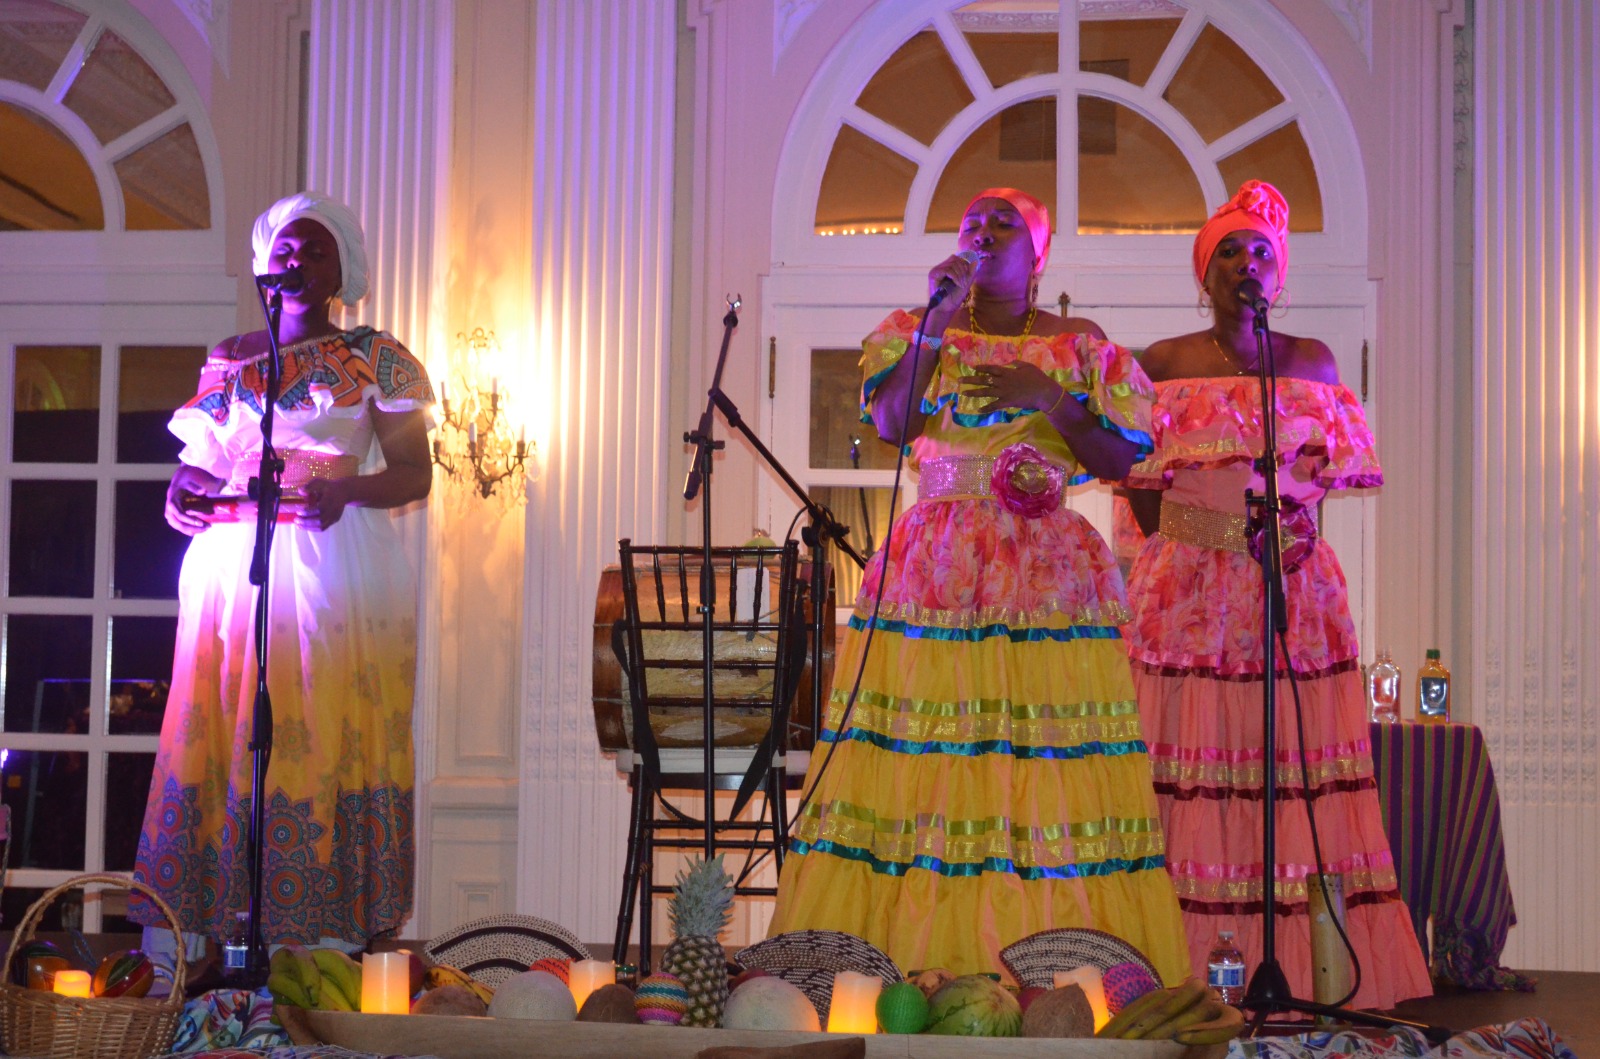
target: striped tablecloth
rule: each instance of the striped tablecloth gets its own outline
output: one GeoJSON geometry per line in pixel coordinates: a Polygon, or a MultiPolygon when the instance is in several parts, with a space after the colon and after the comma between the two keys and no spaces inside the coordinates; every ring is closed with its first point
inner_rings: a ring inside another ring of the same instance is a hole
{"type": "Polygon", "coordinates": [[[1479,728],[1464,724],[1373,723],[1371,737],[1375,774],[1402,895],[1408,905],[1419,940],[1428,952],[1426,924],[1433,921],[1432,969],[1435,976],[1469,989],[1531,991],[1533,980],[1498,965],[1499,956],[1516,918],[1506,865],[1498,796],[1489,755],[1479,728]]]}

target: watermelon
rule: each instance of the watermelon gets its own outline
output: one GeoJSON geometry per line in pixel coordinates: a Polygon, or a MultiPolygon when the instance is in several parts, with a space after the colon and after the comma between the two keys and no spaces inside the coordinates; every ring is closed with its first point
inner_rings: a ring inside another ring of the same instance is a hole
{"type": "Polygon", "coordinates": [[[957,978],[940,988],[929,1000],[929,1023],[925,1032],[933,1034],[971,1036],[1006,1037],[1019,1035],[1022,1016],[1018,1000],[991,978],[981,975],[966,975],[957,978]]]}

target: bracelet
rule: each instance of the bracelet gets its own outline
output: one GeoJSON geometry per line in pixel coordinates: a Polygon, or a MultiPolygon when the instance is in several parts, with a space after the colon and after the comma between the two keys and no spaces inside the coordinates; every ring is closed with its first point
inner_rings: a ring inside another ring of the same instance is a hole
{"type": "Polygon", "coordinates": [[[920,344],[922,348],[932,351],[938,351],[941,347],[943,343],[942,337],[925,335],[922,331],[918,330],[913,333],[914,344],[920,344]]]}
{"type": "Polygon", "coordinates": [[[1044,413],[1047,417],[1055,412],[1067,395],[1067,387],[1061,386],[1057,399],[1044,413]]]}

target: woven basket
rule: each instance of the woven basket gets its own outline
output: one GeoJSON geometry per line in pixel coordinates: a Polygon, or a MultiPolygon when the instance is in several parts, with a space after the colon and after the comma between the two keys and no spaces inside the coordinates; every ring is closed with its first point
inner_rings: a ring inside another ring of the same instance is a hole
{"type": "Polygon", "coordinates": [[[71,878],[45,893],[30,907],[13,936],[2,973],[8,978],[0,987],[0,1041],[8,1054],[36,1059],[92,1059],[114,1056],[124,1059],[146,1059],[169,1052],[183,1007],[187,968],[182,945],[179,945],[171,995],[163,999],[131,998],[76,998],[15,986],[9,982],[9,967],[19,947],[31,940],[44,912],[62,893],[94,882],[136,890],[152,901],[176,932],[178,920],[158,894],[139,881],[117,874],[92,873],[71,878]]]}
{"type": "Polygon", "coordinates": [[[904,980],[902,973],[890,957],[868,942],[850,934],[828,930],[801,930],[779,934],[745,948],[735,956],[735,961],[745,968],[759,968],[799,988],[817,1009],[821,1024],[826,1027],[830,1006],[835,973],[846,971],[875,975],[887,986],[904,980]]]}
{"type": "Polygon", "coordinates": [[[1027,936],[1001,950],[1000,960],[1023,987],[1035,986],[1052,987],[1054,972],[1071,970],[1080,966],[1093,965],[1103,973],[1118,963],[1135,963],[1146,969],[1157,984],[1163,980],[1150,960],[1134,946],[1122,939],[1106,932],[1089,928],[1054,928],[1027,936]]]}

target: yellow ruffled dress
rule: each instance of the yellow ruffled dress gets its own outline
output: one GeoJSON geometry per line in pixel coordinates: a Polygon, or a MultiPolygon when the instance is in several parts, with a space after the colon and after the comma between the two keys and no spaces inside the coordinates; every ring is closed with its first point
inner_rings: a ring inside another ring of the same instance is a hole
{"type": "MultiPolygon", "coordinates": [[[[999,950],[1034,932],[1057,927],[1097,927],[1135,944],[1172,981],[1187,973],[1187,945],[1164,859],[1164,842],[1120,626],[1128,618],[1122,580],[1106,545],[1084,518],[1062,505],[1043,512],[1027,497],[1017,511],[984,477],[1029,445],[1068,483],[1089,479],[1045,416],[1012,408],[982,414],[960,390],[978,365],[1024,360],[1041,368],[1113,429],[1147,448],[1151,386],[1125,349],[1082,335],[994,338],[949,329],[923,406],[929,422],[910,448],[924,498],[897,519],[889,545],[870,561],[840,653],[825,731],[806,779],[809,800],[795,822],[771,931],[828,928],[866,938],[906,969],[942,966],[964,974],[1000,970],[999,950]],[[858,693],[845,717],[863,651],[868,655],[858,693]]],[[[896,311],[865,342],[863,404],[908,349],[917,320],[896,311]]]]}

